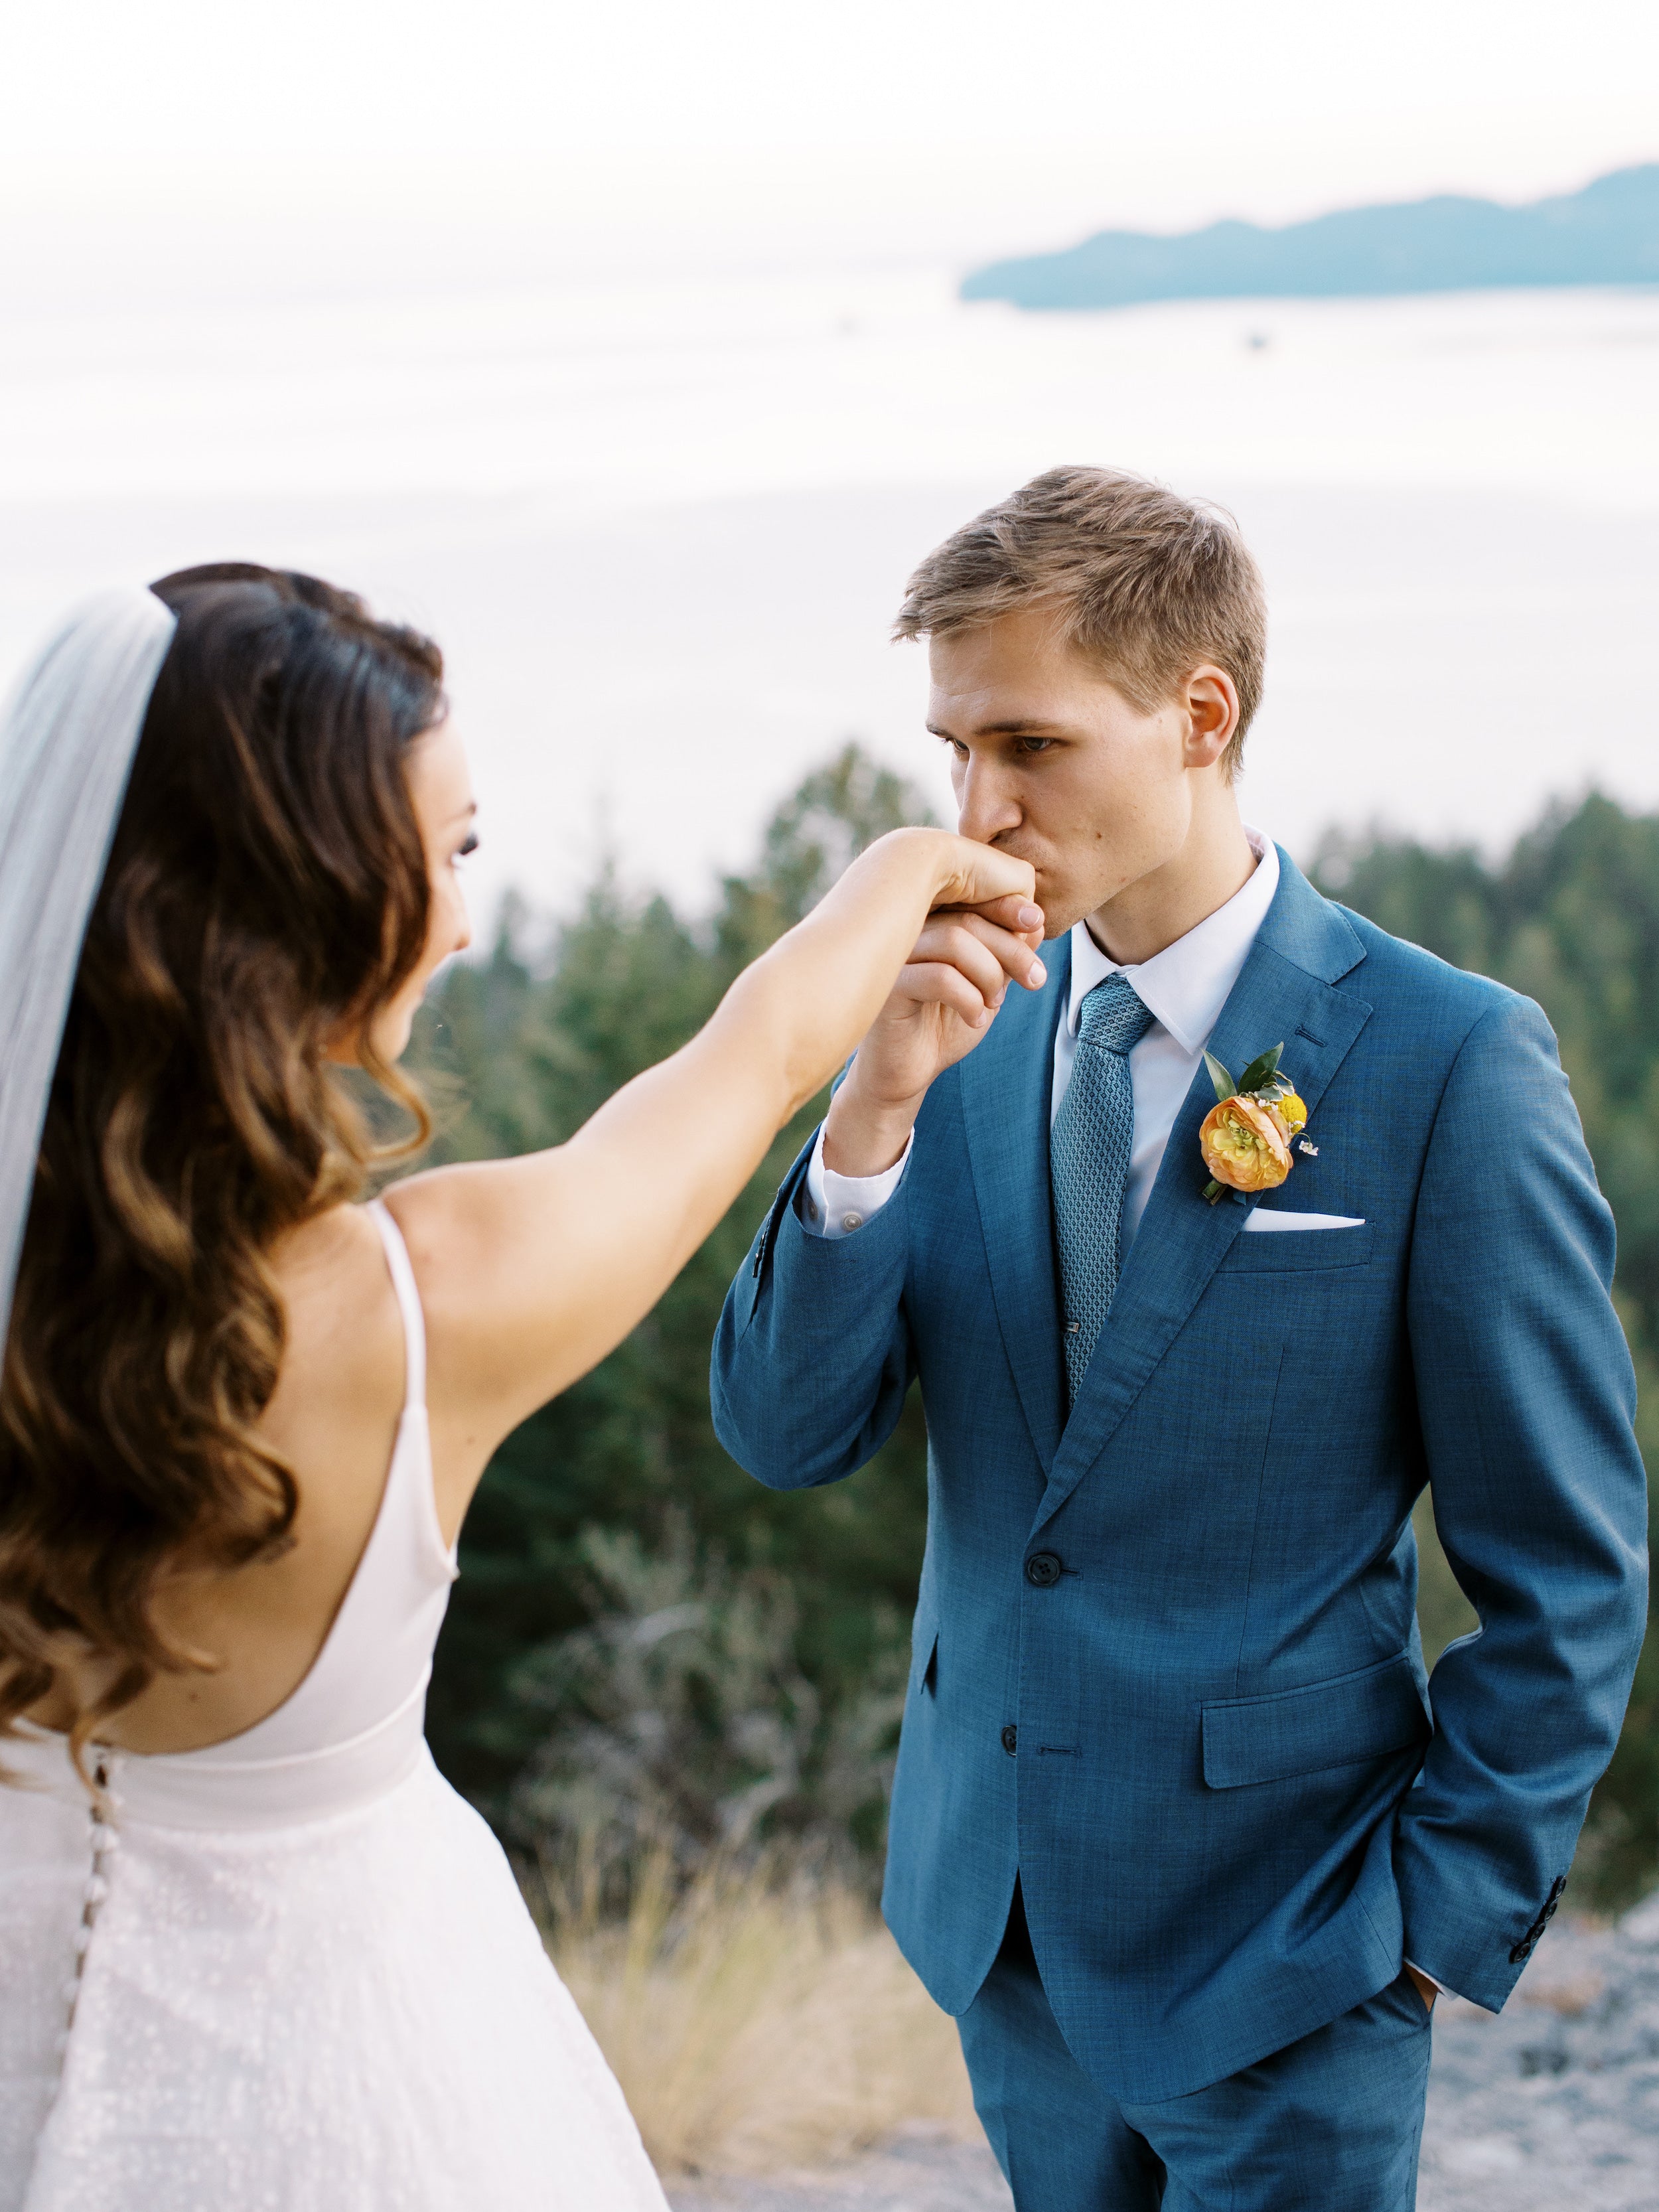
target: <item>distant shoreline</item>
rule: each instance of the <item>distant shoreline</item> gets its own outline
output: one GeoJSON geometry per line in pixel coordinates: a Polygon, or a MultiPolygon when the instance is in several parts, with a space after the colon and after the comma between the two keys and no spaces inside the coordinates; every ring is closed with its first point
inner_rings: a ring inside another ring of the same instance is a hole
{"type": "Polygon", "coordinates": [[[1417,202],[1341,210],[1274,229],[1230,220],[1175,236],[1105,230],[1066,250],[999,260],[969,274],[959,289],[963,301],[1000,301],[1032,312],[1079,311],[1182,300],[1371,297],[1485,289],[1659,284],[1659,162],[1603,175],[1579,191],[1515,208],[1474,198],[1442,196],[1417,202]]]}

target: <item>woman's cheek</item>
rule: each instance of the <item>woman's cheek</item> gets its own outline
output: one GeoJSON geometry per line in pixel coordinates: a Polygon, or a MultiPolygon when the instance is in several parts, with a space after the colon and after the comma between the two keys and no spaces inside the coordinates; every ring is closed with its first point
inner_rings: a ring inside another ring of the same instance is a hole
{"type": "Polygon", "coordinates": [[[447,953],[462,951],[470,945],[472,937],[464,885],[453,874],[447,886],[448,921],[449,924],[447,953]]]}

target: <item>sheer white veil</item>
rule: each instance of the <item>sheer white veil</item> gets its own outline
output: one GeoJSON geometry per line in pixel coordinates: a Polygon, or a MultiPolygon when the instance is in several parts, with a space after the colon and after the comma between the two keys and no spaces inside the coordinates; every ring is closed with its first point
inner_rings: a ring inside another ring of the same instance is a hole
{"type": "Polygon", "coordinates": [[[78,606],[64,620],[25,672],[0,714],[0,1345],[3,1345],[48,1098],[88,917],[103,874],[149,698],[176,625],[171,611],[146,589],[107,591],[78,606]]]}

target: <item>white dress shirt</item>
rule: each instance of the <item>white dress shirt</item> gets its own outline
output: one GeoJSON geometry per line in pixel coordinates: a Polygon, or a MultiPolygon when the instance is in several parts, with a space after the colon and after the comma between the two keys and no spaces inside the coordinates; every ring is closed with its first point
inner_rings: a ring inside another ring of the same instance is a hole
{"type": "MultiPolygon", "coordinates": [[[[1050,1126],[1070,1083],[1083,1000],[1091,989],[1113,974],[1122,973],[1154,1018],[1128,1055],[1133,1106],[1133,1133],[1122,1217],[1122,1253],[1126,1257],[1147,1203],[1173,1126],[1200,1065],[1204,1050],[1279,887],[1279,868],[1276,848],[1260,831],[1246,827],[1257,866],[1241,890],[1207,918],[1146,962],[1127,966],[1113,962],[1079,921],[1071,933],[1071,983],[1067,1006],[1054,1035],[1050,1126]]],[[[879,1176],[855,1179],[826,1169],[821,1129],[808,1170],[799,1208],[804,1224],[830,1239],[855,1232],[891,1197],[908,1163],[910,1146],[894,1166],[879,1176]]]]}

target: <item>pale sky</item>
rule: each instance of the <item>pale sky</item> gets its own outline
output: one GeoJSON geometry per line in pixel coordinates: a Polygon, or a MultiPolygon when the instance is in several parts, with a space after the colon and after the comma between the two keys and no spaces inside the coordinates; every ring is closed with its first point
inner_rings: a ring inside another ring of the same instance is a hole
{"type": "Polygon", "coordinates": [[[850,731],[949,805],[922,714],[922,662],[886,644],[890,608],[919,553],[975,508],[1056,459],[1114,461],[1231,502],[1267,564],[1276,639],[1247,804],[1300,851],[1333,819],[1499,839],[1593,777],[1650,805],[1659,775],[1644,724],[1587,708],[1583,670],[1617,665],[1659,600],[1659,436],[1650,397],[1659,301],[1651,289],[1393,301],[1202,302],[1069,319],[956,303],[957,273],[992,255],[1061,246],[1107,225],[1176,228],[1230,215],[1276,222],[1347,204],[1455,189],[1522,200],[1659,155],[1659,0],[0,0],[0,686],[55,609],[100,584],[234,554],[340,577],[443,640],[486,808],[479,897],[514,883],[561,908],[591,877],[597,822],[609,823],[637,877],[700,898],[714,866],[744,865],[767,808],[850,731]]]}
{"type": "Polygon", "coordinates": [[[1400,0],[1364,7],[1317,0],[847,0],[809,8],[781,0],[608,0],[579,8],[554,0],[293,0],[257,9],[237,0],[0,0],[0,228],[14,234],[74,208],[116,230],[167,219],[179,240],[258,209],[430,228],[434,253],[452,228],[533,233],[553,255],[700,262],[805,251],[957,256],[1054,244],[1110,222],[1175,228],[1226,212],[1275,220],[1349,201],[1452,188],[1520,197],[1574,185],[1602,169],[1658,155],[1659,9],[1646,0],[1400,0]]]}

